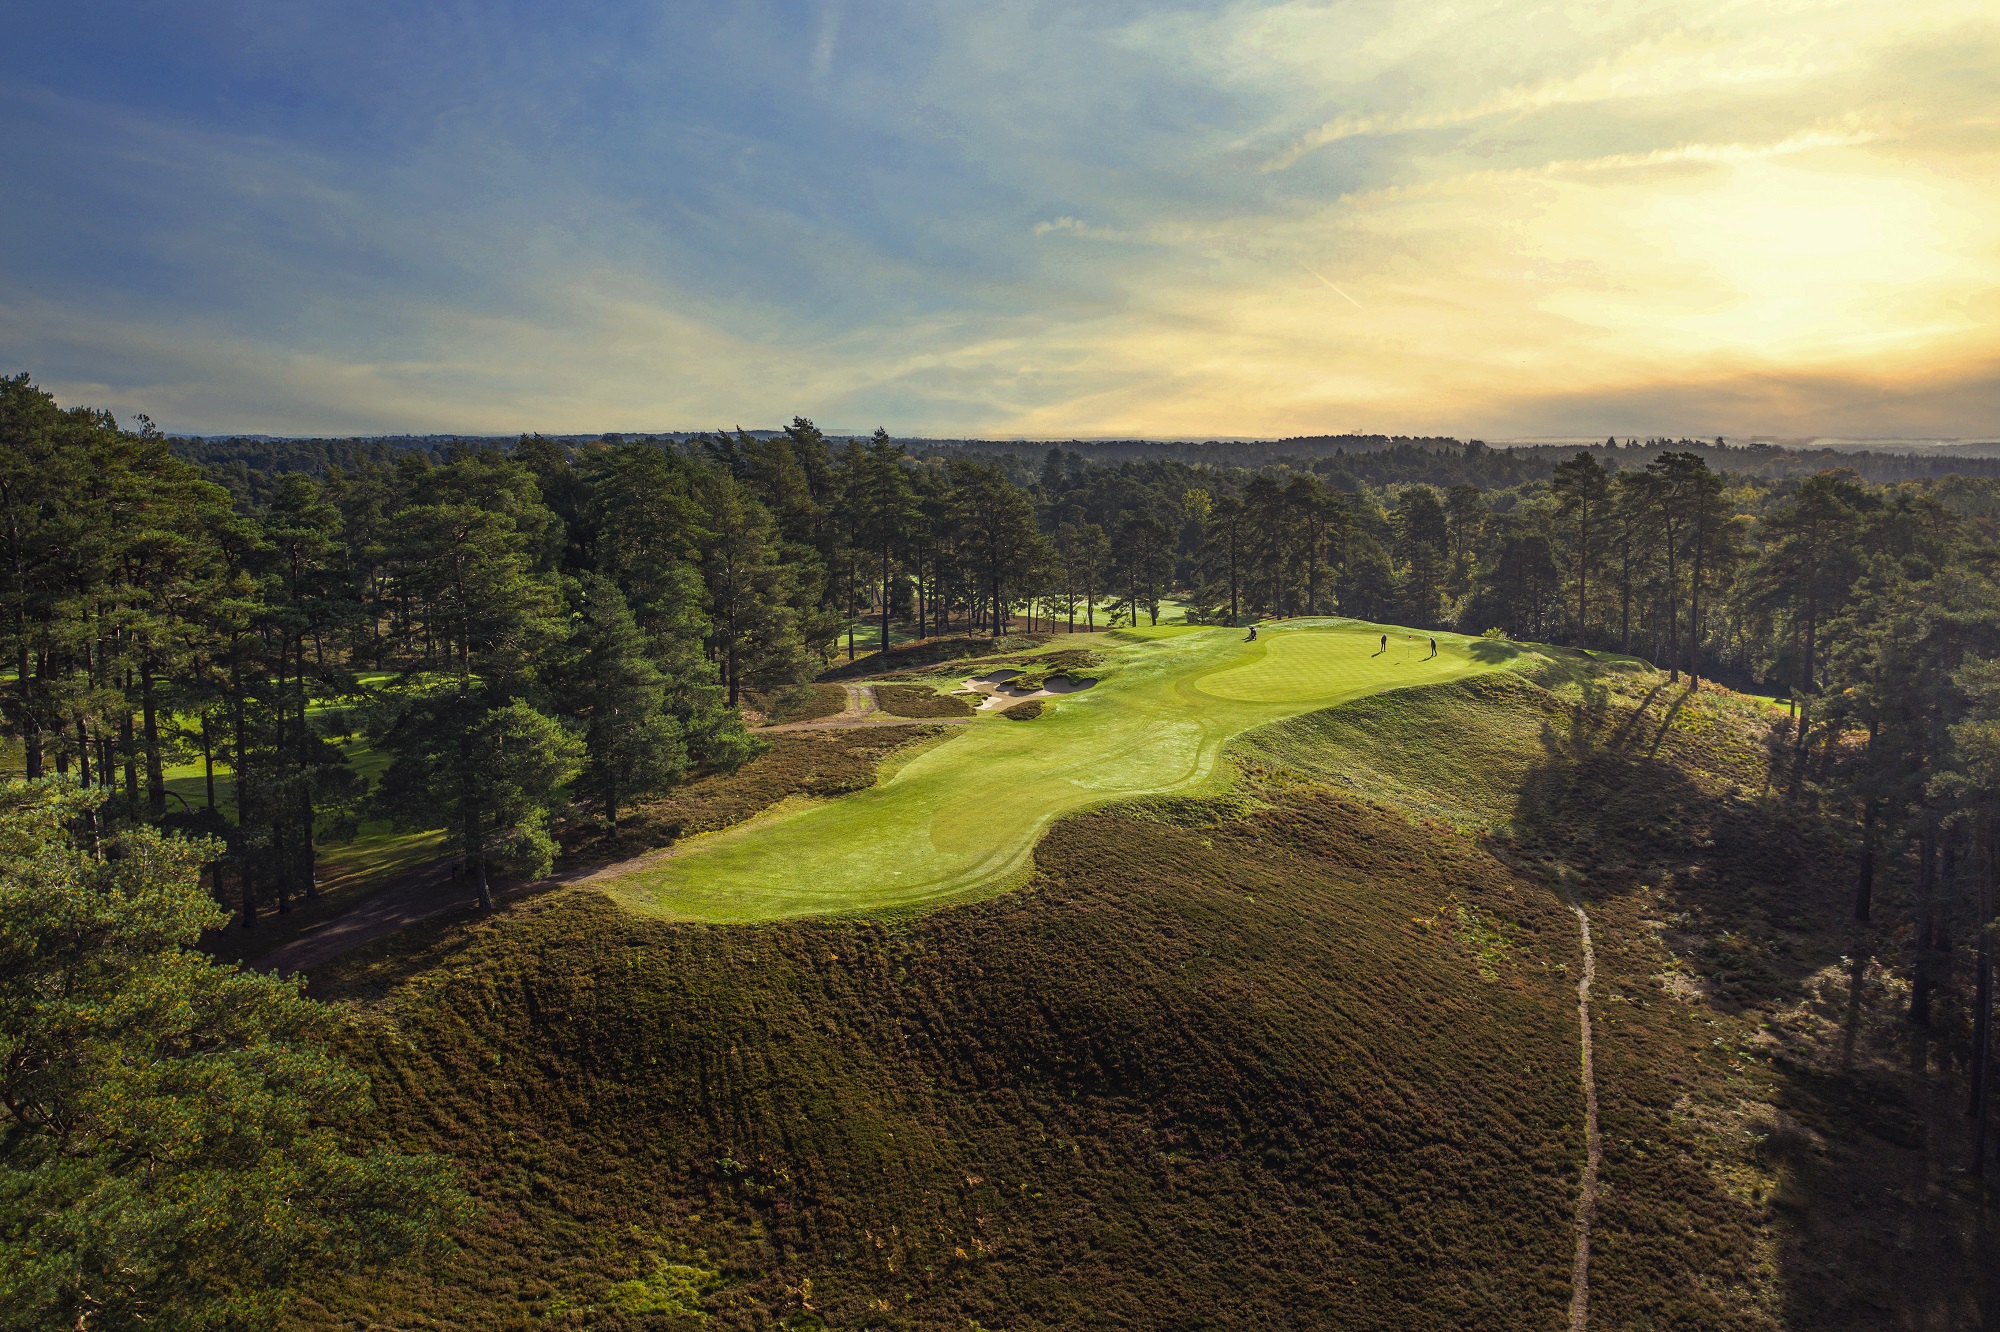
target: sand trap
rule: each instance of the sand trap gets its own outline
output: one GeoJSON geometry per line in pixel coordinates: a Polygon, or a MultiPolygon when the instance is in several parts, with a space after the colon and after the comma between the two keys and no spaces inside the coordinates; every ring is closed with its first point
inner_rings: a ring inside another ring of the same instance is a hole
{"type": "Polygon", "coordinates": [[[1003,710],[1019,702],[1079,692],[1098,684],[1097,679],[1060,674],[1048,677],[1041,688],[1031,689],[1012,684],[1011,680],[1022,673],[1017,671],[1003,671],[964,681],[967,688],[984,696],[976,710],[1003,710]]]}

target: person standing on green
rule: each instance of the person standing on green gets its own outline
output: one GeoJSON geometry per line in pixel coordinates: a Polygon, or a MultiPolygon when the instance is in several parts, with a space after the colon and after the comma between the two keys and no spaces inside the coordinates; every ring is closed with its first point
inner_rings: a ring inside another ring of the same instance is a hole
{"type": "Polygon", "coordinates": [[[1387,635],[1385,633],[1381,635],[1380,644],[1380,649],[1377,655],[1386,652],[1387,642],[1387,635]]]}

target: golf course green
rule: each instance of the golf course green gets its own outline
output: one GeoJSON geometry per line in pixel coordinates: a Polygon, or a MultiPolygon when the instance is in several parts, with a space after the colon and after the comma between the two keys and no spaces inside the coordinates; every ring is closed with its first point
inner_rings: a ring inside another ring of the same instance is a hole
{"type": "Polygon", "coordinates": [[[900,912],[1003,889],[1023,880],[1042,831],[1060,815],[1125,798],[1213,789],[1219,782],[1224,743],[1252,728],[1390,689],[1439,683],[1532,660],[1540,654],[1522,645],[1439,633],[1434,657],[1425,633],[1350,621],[1304,620],[1263,627],[1253,643],[1242,629],[1169,627],[1063,639],[1062,647],[1089,645],[1106,659],[1097,687],[1046,701],[1042,716],[1024,724],[989,711],[869,789],[824,802],[783,806],[744,825],[688,841],[661,858],[602,884],[631,909],[722,924],[816,915],[900,912]]]}

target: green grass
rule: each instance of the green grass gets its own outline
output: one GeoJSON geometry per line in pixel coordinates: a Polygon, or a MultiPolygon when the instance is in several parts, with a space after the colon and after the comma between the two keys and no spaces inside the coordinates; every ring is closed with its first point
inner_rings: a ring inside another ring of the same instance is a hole
{"type": "MultiPolygon", "coordinates": [[[[1580,1136],[1572,899],[1587,905],[1598,943],[1593,1028],[1605,1156],[1593,1251],[1592,1327],[1748,1332],[1975,1327],[1997,1263],[1989,1212],[1947,1167],[1964,1161],[1964,1085],[1932,1049],[1917,1076],[1892,986],[1908,867],[1885,870],[1881,926],[1857,931],[1844,917],[1851,875],[1833,827],[1769,789],[1769,713],[1752,699],[1678,689],[1630,664],[1541,649],[1493,670],[1281,719],[1231,741],[1232,790],[1145,798],[1057,820],[1038,847],[1028,890],[895,919],[804,919],[733,928],[634,912],[580,887],[379,943],[314,974],[318,993],[352,1003],[351,1051],[374,1077],[384,1139],[452,1154],[484,1208],[449,1259],[317,1286],[291,1319],[294,1329],[431,1328],[1125,1328],[1556,1329],[1565,1325],[1580,1136]],[[1877,981],[1850,1003],[1855,948],[1877,981]]],[[[717,827],[804,790],[850,790],[961,743],[942,731],[889,754],[890,729],[782,734],[768,759],[684,794],[683,828],[717,827]]],[[[1108,682],[1202,642],[1195,635],[1141,635],[1098,643],[1108,682]]],[[[1221,686],[1261,694],[1271,678],[1242,673],[1221,686]]],[[[1052,726],[1082,694],[1017,732],[1052,726]]]]}
{"type": "MultiPolygon", "coordinates": [[[[399,874],[428,862],[442,853],[444,835],[435,831],[402,829],[385,819],[363,820],[351,841],[320,843],[317,870],[320,890],[343,898],[378,885],[399,874]]],[[[195,809],[206,807],[206,784],[199,761],[165,769],[165,786],[195,809]]],[[[373,788],[387,768],[391,756],[358,739],[348,739],[342,746],[351,768],[373,788]]],[[[216,804],[226,817],[235,819],[235,779],[228,766],[218,763],[215,772],[216,804]]]]}
{"type": "Polygon", "coordinates": [[[1088,641],[1105,658],[1097,688],[1052,700],[1033,726],[1011,724],[991,712],[976,718],[965,733],[926,752],[875,787],[832,802],[783,808],[745,826],[691,842],[678,855],[617,882],[611,891],[632,908],[685,919],[742,922],[811,915],[905,911],[1003,889],[1026,876],[1035,843],[1053,819],[1117,800],[1215,789],[1223,745],[1246,730],[1379,692],[1545,661],[1536,650],[1443,633],[1433,659],[1423,636],[1392,629],[1387,651],[1377,650],[1382,627],[1342,621],[1302,621],[1269,628],[1252,644],[1239,630],[1160,625],[1104,635],[1088,641]]]}

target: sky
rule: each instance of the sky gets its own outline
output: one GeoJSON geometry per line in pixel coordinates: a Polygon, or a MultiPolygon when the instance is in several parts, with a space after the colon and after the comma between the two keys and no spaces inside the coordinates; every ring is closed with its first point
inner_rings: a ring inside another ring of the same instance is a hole
{"type": "Polygon", "coordinates": [[[191,433],[305,434],[591,432],[774,426],[802,414],[829,428],[939,437],[1274,436],[1353,432],[1481,437],[1677,435],[2000,438],[2000,8],[1990,0],[1350,1],[1335,4],[1017,3],[532,3],[69,0],[16,9],[0,51],[0,373],[27,372],[54,394],[191,433]]]}

